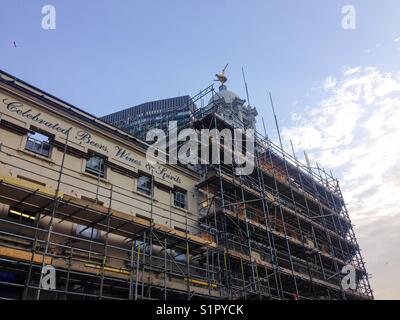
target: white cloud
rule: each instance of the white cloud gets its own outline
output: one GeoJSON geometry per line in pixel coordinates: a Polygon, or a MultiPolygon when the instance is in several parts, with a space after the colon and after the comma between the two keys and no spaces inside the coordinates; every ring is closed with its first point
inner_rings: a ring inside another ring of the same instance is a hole
{"type": "Polygon", "coordinates": [[[398,37],[394,39],[394,42],[400,42],[400,37],[398,37]]]}
{"type": "Polygon", "coordinates": [[[359,67],[355,67],[351,68],[351,67],[346,68],[343,74],[345,75],[343,76],[349,76],[360,72],[362,68],[361,66],[357,66],[359,67]]]}
{"type": "Polygon", "coordinates": [[[324,85],[325,90],[328,90],[334,88],[336,84],[336,79],[332,77],[329,77],[325,80],[324,85]]]}
{"type": "Polygon", "coordinates": [[[328,77],[324,82],[325,98],[307,111],[292,118],[294,125],[289,128],[283,128],[282,133],[285,140],[292,140],[295,146],[308,150],[311,159],[331,168],[338,173],[345,199],[349,206],[350,215],[356,226],[356,232],[367,263],[367,271],[373,274],[372,285],[377,298],[400,298],[400,279],[397,275],[400,264],[400,208],[398,204],[400,191],[400,73],[384,73],[375,68],[356,67],[344,69],[340,78],[328,77]]]}

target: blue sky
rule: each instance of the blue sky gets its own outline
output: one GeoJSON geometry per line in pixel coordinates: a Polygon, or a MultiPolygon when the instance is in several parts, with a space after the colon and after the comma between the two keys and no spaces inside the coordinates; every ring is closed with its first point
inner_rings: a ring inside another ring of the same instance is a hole
{"type": "Polygon", "coordinates": [[[400,58],[400,2],[396,0],[340,0],[213,1],[209,0],[197,1],[172,0],[166,1],[107,1],[103,0],[71,1],[2,0],[0,26],[0,68],[95,115],[100,116],[146,101],[186,94],[193,95],[211,83],[215,73],[228,63],[228,88],[246,97],[240,67],[245,68],[252,103],[266,121],[269,134],[275,136],[267,92],[272,91],[284,138],[295,140],[297,148],[309,149],[312,159],[332,168],[343,182],[345,198],[350,204],[351,216],[358,226],[356,231],[367,262],[368,271],[374,274],[373,285],[378,298],[400,298],[400,281],[389,278],[400,266],[400,254],[396,248],[400,245],[400,237],[393,236],[400,221],[400,213],[390,199],[395,199],[400,191],[397,171],[378,171],[371,179],[362,169],[385,167],[389,161],[394,169],[400,158],[400,151],[375,137],[391,139],[400,138],[400,132],[391,119],[397,119],[399,113],[389,113],[398,110],[400,58]],[[41,29],[42,5],[53,4],[57,11],[57,30],[41,29]],[[341,27],[342,7],[348,4],[355,6],[357,21],[355,30],[345,30],[341,27]],[[366,192],[373,189],[381,190],[382,177],[391,178],[394,183],[389,192],[366,192]],[[388,147],[377,160],[374,150],[366,147],[375,144],[388,147]],[[385,236],[372,243],[369,238],[376,234],[379,229],[385,236]],[[384,203],[388,207],[378,207],[370,214],[371,203],[384,203]],[[365,188],[355,193],[362,180],[365,188]],[[331,160],[346,159],[338,163],[331,160]],[[382,114],[391,116],[383,119],[382,114]]]}
{"type": "Polygon", "coordinates": [[[341,28],[341,7],[349,1],[322,1],[314,0],[290,1],[252,1],[251,5],[246,1],[86,1],[38,1],[2,0],[3,15],[0,24],[0,62],[2,68],[96,115],[103,115],[127,106],[154,99],[186,94],[194,94],[212,82],[214,73],[230,62],[228,87],[244,95],[241,73],[241,66],[245,67],[252,101],[268,120],[270,108],[266,102],[266,91],[271,90],[275,98],[281,120],[285,122],[285,115],[295,101],[304,98],[310,88],[326,76],[337,72],[341,66],[375,63],[389,69],[399,61],[396,52],[389,54],[387,48],[381,47],[369,54],[365,51],[375,49],[376,44],[390,42],[399,30],[398,14],[400,9],[399,1],[351,1],[357,10],[357,30],[347,32],[341,28]],[[57,11],[57,30],[44,31],[41,27],[41,7],[46,4],[53,4],[57,11]],[[13,45],[14,40],[18,44],[16,49],[13,45]]]}

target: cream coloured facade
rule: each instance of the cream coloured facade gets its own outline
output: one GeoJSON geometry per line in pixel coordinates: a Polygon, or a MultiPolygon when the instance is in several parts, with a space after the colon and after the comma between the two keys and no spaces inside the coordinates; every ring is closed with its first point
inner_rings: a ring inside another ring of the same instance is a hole
{"type": "MultiPolygon", "coordinates": [[[[56,267],[58,283],[65,281],[64,273],[84,274],[95,278],[98,284],[95,288],[87,288],[82,296],[88,297],[92,294],[113,298],[118,297],[118,292],[107,293],[106,281],[125,281],[127,297],[132,299],[145,294],[142,290],[161,291],[160,287],[179,292],[191,291],[209,295],[206,282],[197,280],[196,261],[190,262],[193,256],[215,246],[211,236],[199,228],[196,186],[199,178],[195,172],[180,166],[152,164],[146,160],[145,143],[60,100],[6,74],[1,72],[0,94],[0,264],[11,259],[27,265],[19,271],[26,289],[20,291],[10,284],[9,293],[17,298],[53,298],[61,291],[43,292],[39,284],[41,280],[40,271],[45,264],[56,267]],[[170,275],[158,269],[165,270],[167,262],[170,275]]],[[[66,296],[78,297],[79,293],[69,292],[69,284],[65,282],[62,286],[66,296]]],[[[73,281],[87,281],[77,278],[73,281]]]]}
{"type": "Polygon", "coordinates": [[[186,223],[191,227],[196,227],[197,201],[194,186],[199,181],[195,173],[184,169],[180,170],[173,166],[151,165],[146,159],[145,150],[137,143],[128,140],[128,135],[88,115],[58,102],[59,110],[26,94],[13,92],[3,86],[0,96],[1,119],[27,131],[27,134],[21,134],[6,128],[0,127],[2,145],[7,154],[2,154],[1,160],[5,163],[11,162],[12,166],[3,165],[0,169],[1,176],[6,179],[13,178],[28,181],[34,185],[35,181],[40,182],[38,186],[55,192],[64,151],[63,145],[68,144],[63,167],[64,174],[61,179],[60,194],[80,199],[93,199],[108,206],[111,188],[114,188],[112,208],[126,213],[148,217],[152,214],[154,221],[163,225],[185,229],[186,223]],[[50,155],[47,157],[26,149],[29,130],[36,129],[54,136],[51,145],[50,155]],[[104,178],[86,171],[87,155],[92,153],[98,154],[106,158],[104,178]],[[142,173],[152,175],[154,180],[154,197],[138,191],[138,176],[142,173]],[[176,187],[187,192],[187,203],[184,209],[174,205],[173,191],[176,187]],[[75,149],[80,152],[70,151],[75,149]]]}

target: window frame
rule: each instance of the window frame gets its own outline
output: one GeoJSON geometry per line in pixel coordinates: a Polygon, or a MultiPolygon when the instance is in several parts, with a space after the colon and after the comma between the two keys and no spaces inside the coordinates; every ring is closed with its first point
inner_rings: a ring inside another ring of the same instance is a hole
{"type": "Polygon", "coordinates": [[[85,164],[85,173],[87,173],[100,178],[104,178],[106,177],[107,169],[106,163],[107,161],[107,157],[103,155],[89,150],[88,153],[88,155],[85,164]],[[99,170],[97,170],[93,168],[88,167],[89,162],[91,158],[96,157],[102,159],[103,159],[102,166],[99,170]],[[102,170],[102,171],[100,170],[101,168],[102,170]]]}
{"type": "Polygon", "coordinates": [[[51,143],[54,138],[54,135],[42,130],[32,126],[29,130],[26,140],[25,144],[24,149],[28,151],[36,154],[46,158],[51,158],[52,152],[52,145],[51,143]],[[35,134],[37,134],[48,138],[48,141],[40,140],[36,138],[34,138],[35,134]],[[44,153],[43,151],[44,146],[48,146],[48,152],[44,153]],[[40,146],[38,147],[32,147],[28,146],[31,144],[34,146],[40,146]]]}
{"type": "Polygon", "coordinates": [[[187,209],[188,205],[187,192],[186,190],[180,189],[175,188],[173,191],[173,200],[174,206],[178,207],[182,209],[187,209]],[[177,198],[177,195],[183,195],[184,202],[177,198]]]}
{"type": "Polygon", "coordinates": [[[152,196],[154,191],[154,185],[153,181],[152,176],[146,173],[142,172],[139,171],[139,175],[137,179],[137,183],[136,190],[139,192],[149,196],[152,196]],[[145,178],[149,179],[146,183],[150,182],[150,186],[148,189],[141,186],[140,181],[141,178],[145,178]]]}

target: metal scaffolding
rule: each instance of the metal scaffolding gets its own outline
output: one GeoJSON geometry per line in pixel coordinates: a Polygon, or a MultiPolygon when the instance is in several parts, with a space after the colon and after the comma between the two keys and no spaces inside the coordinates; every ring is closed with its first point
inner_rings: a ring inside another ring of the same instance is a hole
{"type": "MultiPolygon", "coordinates": [[[[11,271],[15,278],[0,280],[0,295],[2,299],[224,299],[374,299],[367,273],[338,182],[333,176],[321,168],[303,164],[264,136],[256,133],[255,169],[250,176],[236,176],[233,165],[217,164],[201,165],[197,168],[202,178],[197,186],[198,198],[198,215],[171,213],[172,203],[158,203],[152,193],[148,209],[140,215],[114,210],[119,204],[130,206],[137,211],[145,211],[142,207],[134,208],[129,200],[134,195],[125,186],[104,184],[98,176],[96,192],[89,190],[87,180],[79,178],[79,172],[64,166],[69,141],[66,136],[62,160],[43,170],[39,164],[22,155],[12,154],[12,149],[3,145],[0,150],[3,156],[0,165],[15,170],[35,181],[51,180],[56,190],[33,185],[23,179],[2,177],[0,181],[0,201],[21,214],[18,219],[0,215],[0,271],[11,271]],[[42,267],[50,264],[57,269],[57,289],[49,291],[41,288],[42,267]],[[341,270],[346,264],[355,267],[358,285],[356,290],[343,289],[341,270]],[[169,225],[158,225],[155,208],[164,212],[162,218],[169,217],[169,225]],[[72,188],[77,189],[86,198],[78,198],[61,192],[72,188]],[[79,233],[71,231],[71,224],[80,225],[79,233]]],[[[201,108],[194,112],[189,126],[196,128],[234,128],[219,116],[223,101],[210,108],[201,108]]],[[[218,95],[211,85],[194,97],[191,104],[209,94],[218,95]]],[[[219,144],[220,150],[224,151],[224,144],[219,144]]]]}
{"type": "MultiPolygon", "coordinates": [[[[213,259],[217,249],[210,234],[205,230],[192,228],[197,220],[191,215],[184,215],[184,223],[180,222],[176,213],[169,215],[170,223],[181,226],[176,229],[155,223],[156,214],[152,209],[157,206],[165,212],[164,219],[171,210],[171,204],[154,203],[152,195],[149,211],[137,216],[112,209],[117,202],[132,206],[128,201],[132,191],[116,185],[106,186],[98,182],[96,194],[85,188],[86,180],[81,179],[73,169],[64,167],[64,159],[61,164],[46,169],[48,173],[40,173],[40,165],[25,157],[12,155],[11,149],[3,145],[0,152],[10,161],[1,161],[0,165],[20,171],[22,176],[28,176],[36,181],[51,180],[58,186],[56,191],[43,188],[32,189],[29,183],[25,184],[21,179],[0,178],[0,202],[8,204],[12,211],[23,213],[24,217],[18,221],[8,216],[0,216],[0,271],[12,271],[16,276],[15,281],[0,281],[2,298],[7,298],[7,288],[17,288],[17,297],[27,299],[166,299],[221,298],[216,281],[217,276],[212,264],[203,262],[213,259]],[[41,289],[40,285],[42,276],[41,272],[43,265],[53,265],[57,270],[57,289],[50,291],[41,289]],[[82,200],[59,192],[72,186],[96,201],[82,200]],[[70,232],[71,223],[80,225],[79,233],[70,232]],[[16,164],[29,162],[30,171],[16,164]],[[58,179],[52,179],[51,174],[59,174],[58,179]],[[127,202],[115,199],[125,197],[127,202]]],[[[65,147],[63,158],[67,152],[65,147]]]]}
{"type": "MultiPolygon", "coordinates": [[[[256,299],[374,299],[366,270],[337,179],[318,166],[314,168],[297,160],[295,154],[291,155],[265,137],[255,132],[255,168],[252,175],[236,176],[233,165],[217,164],[203,167],[202,180],[198,187],[201,198],[199,208],[202,225],[213,233],[218,245],[224,248],[223,255],[224,266],[223,281],[229,298],[256,299]],[[357,286],[356,290],[343,289],[341,269],[349,264],[355,269],[357,286]]],[[[230,123],[220,116],[228,107],[222,100],[201,115],[194,124],[198,128],[234,129],[230,123]]],[[[226,147],[220,142],[221,155],[226,147]]]]}

